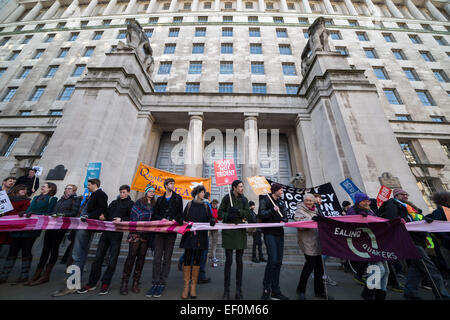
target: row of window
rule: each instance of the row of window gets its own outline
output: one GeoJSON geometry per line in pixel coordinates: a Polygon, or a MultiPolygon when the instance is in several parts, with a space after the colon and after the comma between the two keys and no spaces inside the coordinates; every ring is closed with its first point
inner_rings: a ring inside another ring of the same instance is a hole
{"type": "MultiPolygon", "coordinates": [[[[267,94],[267,84],[263,83],[252,83],[252,94],[267,94]]],[[[233,89],[234,85],[232,82],[219,82],[218,93],[233,93],[233,89]]],[[[200,92],[200,82],[187,82],[185,88],[185,92],[192,93],[196,93],[200,92]]],[[[286,94],[297,94],[300,85],[294,84],[285,84],[286,94]]],[[[167,82],[160,82],[155,84],[155,92],[166,92],[167,88],[167,82]]]]}
{"type": "MultiPolygon", "coordinates": [[[[0,156],[3,157],[8,157],[11,153],[12,151],[19,139],[19,134],[8,134],[8,135],[4,144],[0,149],[0,156]]],[[[45,150],[46,149],[50,139],[50,135],[47,135],[44,140],[39,147],[37,151],[36,149],[38,155],[42,156],[45,150]]]]}
{"type": "MultiPolygon", "coordinates": [[[[412,121],[411,116],[407,114],[396,114],[396,119],[399,121],[412,121]]],[[[430,116],[431,121],[434,122],[447,122],[447,119],[443,116],[430,116]]]]}
{"type": "MultiPolygon", "coordinates": [[[[73,85],[66,85],[61,92],[58,97],[59,102],[60,101],[66,101],[70,99],[75,88],[75,86],[73,85]]],[[[32,94],[29,99],[29,101],[39,101],[40,98],[43,94],[45,92],[46,86],[36,86],[32,94]]],[[[18,89],[18,87],[8,87],[6,92],[1,101],[2,102],[10,102],[18,89]]]]}
{"type": "MultiPolygon", "coordinates": [[[[374,66],[373,69],[376,76],[379,80],[389,80],[390,78],[385,68],[381,66],[374,66]]],[[[405,74],[409,81],[421,81],[421,80],[414,68],[402,68],[405,74]]],[[[432,71],[438,81],[444,83],[448,83],[449,79],[447,75],[444,70],[436,69],[432,69],[432,71]]]]}
{"type": "MultiPolygon", "coordinates": [[[[79,35],[79,32],[71,32],[67,40],[68,41],[76,41],[79,35]]],[[[102,38],[103,32],[104,31],[95,31],[93,36],[91,40],[99,40],[102,38]]],[[[57,34],[48,34],[45,40],[44,39],[44,43],[51,43],[54,39],[56,35],[57,34]]],[[[3,46],[7,44],[11,38],[12,37],[4,37],[0,42],[0,46],[3,46]]],[[[22,43],[22,44],[26,44],[32,39],[33,35],[26,35],[24,39],[22,43]]]]}
{"type": "MultiPolygon", "coordinates": [[[[59,65],[50,65],[47,70],[43,77],[44,78],[53,78],[55,74],[59,67],[59,65]]],[[[24,66],[18,75],[16,79],[25,79],[30,73],[33,67],[31,66],[24,66]]],[[[76,65],[71,75],[71,77],[77,77],[81,76],[85,69],[86,65],[76,65]]],[[[7,68],[0,68],[0,77],[6,72],[7,68]]]]}
{"type": "MultiPolygon", "coordinates": [[[[86,47],[86,48],[82,56],[83,57],[91,57],[95,49],[95,47],[86,47]]],[[[21,52],[21,50],[14,50],[9,56],[6,61],[12,61],[16,59],[19,55],[21,52]]],[[[58,54],[57,58],[62,58],[66,57],[70,49],[71,48],[61,48],[58,54]]],[[[36,49],[32,57],[32,59],[38,59],[42,56],[45,51],[45,49],[36,49]]]]}
{"type": "MultiPolygon", "coordinates": [[[[387,99],[390,104],[401,105],[399,104],[404,104],[403,101],[395,88],[383,88],[383,90],[387,99]]],[[[415,90],[416,93],[418,97],[424,106],[435,106],[436,104],[431,95],[427,90],[415,90]]]]}

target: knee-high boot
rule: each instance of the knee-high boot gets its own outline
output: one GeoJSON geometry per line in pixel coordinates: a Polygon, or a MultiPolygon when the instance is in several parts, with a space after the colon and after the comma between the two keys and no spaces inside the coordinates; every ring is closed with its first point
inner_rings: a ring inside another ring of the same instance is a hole
{"type": "Polygon", "coordinates": [[[230,287],[231,269],[231,265],[229,266],[228,267],[226,263],[225,265],[224,278],[224,293],[222,299],[223,300],[230,300],[230,287]]]}
{"type": "Polygon", "coordinates": [[[191,271],[192,267],[190,265],[186,266],[187,265],[183,266],[183,274],[184,286],[183,291],[181,297],[183,299],[187,299],[189,296],[189,285],[191,278],[191,271]]]}
{"type": "Polygon", "coordinates": [[[200,269],[200,266],[195,266],[195,264],[192,268],[191,284],[190,293],[190,297],[194,299],[196,298],[196,286],[198,281],[200,269]]]}

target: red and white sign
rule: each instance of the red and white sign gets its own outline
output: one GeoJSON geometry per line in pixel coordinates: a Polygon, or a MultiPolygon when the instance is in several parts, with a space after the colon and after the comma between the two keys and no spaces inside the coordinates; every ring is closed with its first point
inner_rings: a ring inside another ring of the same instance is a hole
{"type": "Polygon", "coordinates": [[[393,190],[389,188],[383,185],[382,185],[378,194],[377,199],[376,197],[377,202],[377,206],[379,207],[386,201],[390,198],[392,191],[393,190]]]}
{"type": "Polygon", "coordinates": [[[234,161],[233,159],[226,159],[224,160],[218,160],[214,161],[214,169],[216,182],[216,186],[230,185],[233,181],[238,179],[234,161]]]}

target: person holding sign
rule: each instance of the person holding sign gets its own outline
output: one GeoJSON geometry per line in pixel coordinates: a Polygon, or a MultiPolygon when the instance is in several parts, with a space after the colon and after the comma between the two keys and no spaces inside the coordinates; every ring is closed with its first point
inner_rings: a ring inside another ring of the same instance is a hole
{"type": "MultiPolygon", "coordinates": [[[[242,259],[244,251],[247,247],[247,234],[246,229],[234,229],[232,230],[222,230],[222,246],[225,250],[226,256],[224,276],[224,293],[222,299],[226,300],[230,300],[230,284],[233,250],[236,250],[236,262],[237,266],[236,275],[236,289],[235,300],[243,300],[242,289],[243,263],[242,259]]],[[[251,218],[249,209],[248,200],[244,195],[244,186],[242,180],[236,180],[232,182],[232,188],[231,192],[223,197],[218,211],[219,219],[222,219],[224,223],[233,224],[238,224],[243,223],[251,218]]]]}
{"type": "Polygon", "coordinates": [[[35,169],[30,168],[28,171],[28,175],[25,175],[18,178],[15,185],[20,185],[22,184],[27,186],[27,195],[30,196],[39,188],[39,178],[36,177],[36,174],[37,170],[35,169]]]}
{"type": "MultiPolygon", "coordinates": [[[[290,300],[280,292],[279,277],[282,263],[284,247],[284,231],[283,227],[272,227],[270,228],[262,228],[264,236],[264,241],[267,249],[268,261],[265,270],[263,284],[263,291],[262,300],[290,300]]],[[[283,186],[274,182],[271,187],[271,194],[263,195],[259,195],[259,203],[258,216],[262,223],[269,223],[288,222],[287,214],[288,214],[286,205],[282,199],[283,193],[283,186]]]]}

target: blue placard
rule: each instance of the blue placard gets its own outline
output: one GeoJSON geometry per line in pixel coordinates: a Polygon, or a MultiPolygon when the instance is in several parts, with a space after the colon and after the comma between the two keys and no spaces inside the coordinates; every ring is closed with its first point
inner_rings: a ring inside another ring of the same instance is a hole
{"type": "Polygon", "coordinates": [[[99,178],[100,176],[101,166],[101,162],[92,162],[94,163],[89,163],[88,166],[87,172],[84,184],[85,189],[83,194],[83,198],[81,203],[81,207],[83,205],[86,199],[89,195],[89,192],[87,188],[89,178],[90,179],[99,178]]]}
{"type": "Polygon", "coordinates": [[[351,179],[348,178],[341,182],[340,181],[340,186],[347,192],[354,202],[355,202],[355,200],[354,195],[359,192],[362,192],[353,182],[351,179]]]}

